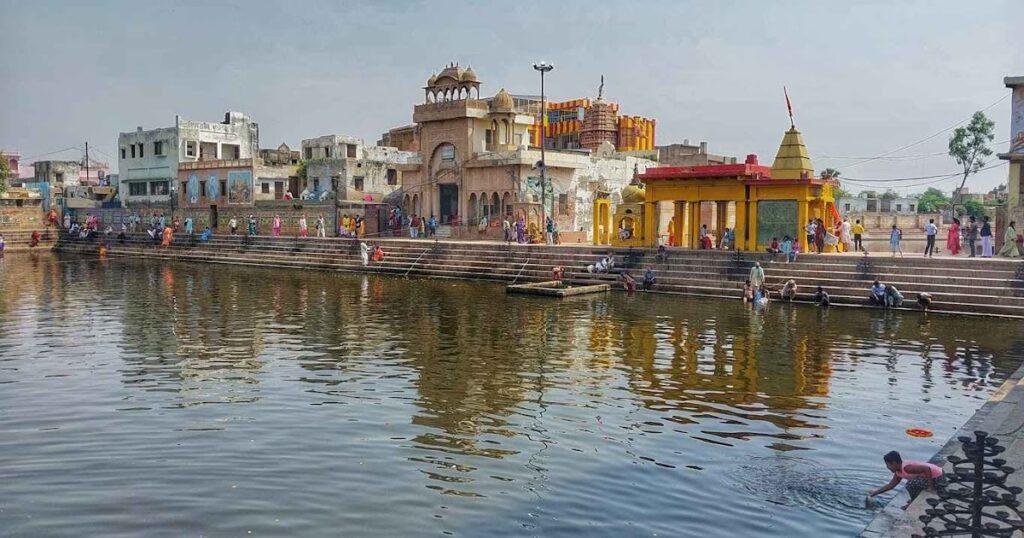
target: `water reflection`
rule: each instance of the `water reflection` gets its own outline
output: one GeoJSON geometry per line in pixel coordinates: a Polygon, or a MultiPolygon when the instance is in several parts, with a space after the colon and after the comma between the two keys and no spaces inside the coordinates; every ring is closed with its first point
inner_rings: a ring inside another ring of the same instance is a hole
{"type": "MultiPolygon", "coordinates": [[[[277,535],[273,520],[240,511],[213,477],[190,474],[186,461],[199,455],[219,473],[240,471],[238,453],[269,474],[245,477],[256,492],[267,488],[312,492],[359,509],[340,516],[335,508],[310,499],[284,512],[270,504],[269,512],[302,520],[284,534],[317,535],[328,529],[364,535],[369,519],[401,501],[411,508],[367,534],[399,535],[423,533],[423,529],[480,535],[569,534],[591,523],[619,535],[687,529],[705,535],[766,532],[800,534],[851,533],[872,514],[849,504],[850,490],[885,473],[877,473],[880,436],[888,446],[927,457],[943,439],[913,442],[900,433],[910,424],[951,432],[1017,366],[1024,351],[1009,322],[917,314],[775,305],[756,312],[732,302],[646,295],[582,297],[559,302],[505,295],[500,286],[309,272],[9,255],[0,272],[0,385],[0,428],[28,432],[0,444],[0,456],[26,472],[6,493],[30,497],[52,491],[50,474],[79,475],[73,458],[57,465],[33,461],[31,451],[55,442],[71,451],[116,450],[125,461],[149,461],[151,451],[182,450],[154,467],[105,471],[112,482],[146,476],[163,487],[151,500],[198,491],[211,501],[190,509],[200,531],[239,535],[252,526],[277,535]],[[76,421],[98,432],[119,431],[117,441],[82,440],[66,420],[68,405],[76,406],[76,421]],[[363,491],[338,490],[338,483],[360,483],[363,491]],[[797,484],[817,475],[820,488],[797,484]]],[[[106,517],[102,499],[74,508],[81,491],[66,486],[52,494],[54,511],[45,514],[52,525],[76,516],[92,531],[125,532],[133,523],[106,517]]],[[[18,521],[23,534],[46,534],[56,528],[18,521]]],[[[0,523],[28,507],[17,502],[0,515],[0,523]]]]}

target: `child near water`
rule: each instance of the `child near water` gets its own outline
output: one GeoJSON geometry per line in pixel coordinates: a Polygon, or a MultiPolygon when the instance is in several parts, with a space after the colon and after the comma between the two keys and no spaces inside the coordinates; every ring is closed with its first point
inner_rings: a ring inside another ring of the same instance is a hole
{"type": "MultiPolygon", "coordinates": [[[[907,480],[907,490],[911,498],[911,503],[923,490],[935,491],[935,480],[943,475],[942,469],[934,464],[916,461],[903,461],[900,454],[896,451],[891,451],[883,456],[886,467],[894,474],[892,478],[885,486],[869,491],[868,496],[870,498],[893,489],[903,480],[907,480]]],[[[906,509],[910,502],[902,508],[906,509]]]]}

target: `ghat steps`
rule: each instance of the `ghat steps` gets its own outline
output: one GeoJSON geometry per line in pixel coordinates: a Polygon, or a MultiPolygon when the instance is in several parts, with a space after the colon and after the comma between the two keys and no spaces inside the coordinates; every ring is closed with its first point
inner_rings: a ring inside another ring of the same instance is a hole
{"type": "MultiPolygon", "coordinates": [[[[637,278],[648,265],[657,272],[657,292],[737,298],[753,261],[762,261],[770,289],[778,289],[786,279],[793,278],[801,289],[797,300],[808,300],[818,284],[827,290],[836,304],[863,305],[873,279],[893,284],[903,292],[910,308],[918,292],[931,292],[935,299],[934,310],[940,311],[1024,317],[1024,263],[1014,260],[951,258],[927,259],[919,257],[898,258],[803,254],[796,263],[769,262],[766,254],[713,251],[670,250],[667,262],[657,262],[653,250],[598,247],[582,245],[550,246],[414,239],[383,239],[386,260],[363,267],[360,262],[358,241],[332,238],[214,236],[210,241],[191,246],[188,239],[179,236],[170,249],[157,248],[145,234],[136,234],[123,245],[113,241],[110,256],[127,256],[263,266],[368,272],[448,278],[526,282],[550,279],[553,266],[562,266],[573,283],[614,283],[620,270],[629,270],[637,278]],[[619,261],[612,275],[587,274],[586,267],[611,250],[619,261]]],[[[58,250],[96,255],[99,243],[62,239],[58,250]]]]}
{"type": "MultiPolygon", "coordinates": [[[[0,234],[3,234],[5,242],[5,251],[13,251],[30,250],[29,246],[31,238],[32,230],[0,230],[0,234]]],[[[40,229],[41,239],[40,243],[36,248],[43,250],[47,250],[53,248],[57,240],[57,233],[48,229],[40,229]]]]}

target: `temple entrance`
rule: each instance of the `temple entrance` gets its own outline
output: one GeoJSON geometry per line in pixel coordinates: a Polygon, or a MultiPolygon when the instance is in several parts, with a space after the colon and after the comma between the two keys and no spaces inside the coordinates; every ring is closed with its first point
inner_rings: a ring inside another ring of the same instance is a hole
{"type": "Polygon", "coordinates": [[[439,191],[440,222],[444,224],[449,224],[452,216],[458,215],[458,186],[453,184],[440,184],[439,191]]]}

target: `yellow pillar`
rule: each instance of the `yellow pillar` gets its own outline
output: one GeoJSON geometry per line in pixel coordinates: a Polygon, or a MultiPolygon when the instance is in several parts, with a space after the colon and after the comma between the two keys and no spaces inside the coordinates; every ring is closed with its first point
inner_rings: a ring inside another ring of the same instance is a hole
{"type": "Polygon", "coordinates": [[[748,237],[749,237],[745,250],[750,251],[758,251],[757,236],[757,200],[753,200],[749,202],[748,214],[749,213],[748,221],[749,225],[748,237]]]}
{"type": "Polygon", "coordinates": [[[674,228],[673,233],[676,246],[685,246],[684,239],[684,233],[686,229],[685,224],[685,202],[676,201],[674,204],[674,211],[673,224],[674,228]]]}
{"type": "Polygon", "coordinates": [[[716,238],[717,242],[717,246],[721,244],[721,239],[723,236],[728,223],[728,202],[720,202],[716,202],[716,233],[718,234],[716,238]]]}
{"type": "Polygon", "coordinates": [[[644,207],[644,213],[643,244],[649,247],[653,247],[657,246],[657,240],[656,225],[658,217],[657,212],[657,204],[654,202],[645,202],[644,207]]]}
{"type": "Polygon", "coordinates": [[[801,246],[801,252],[808,252],[808,246],[806,243],[806,226],[810,220],[809,213],[809,202],[805,200],[798,200],[798,212],[797,216],[798,222],[797,233],[798,241],[801,246]]]}
{"type": "Polygon", "coordinates": [[[689,228],[690,233],[688,239],[690,248],[699,248],[698,239],[699,241],[699,232],[701,225],[701,201],[689,202],[690,227],[689,228]]]}
{"type": "Polygon", "coordinates": [[[747,201],[736,201],[736,225],[734,230],[735,244],[735,248],[738,250],[746,250],[746,240],[745,235],[747,232],[746,222],[747,214],[747,201]]]}

